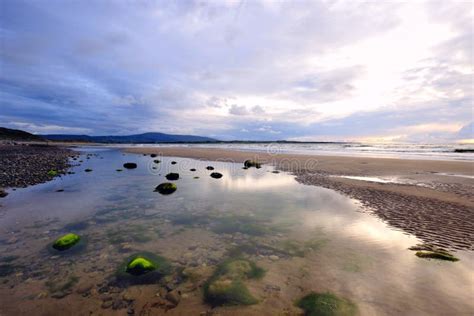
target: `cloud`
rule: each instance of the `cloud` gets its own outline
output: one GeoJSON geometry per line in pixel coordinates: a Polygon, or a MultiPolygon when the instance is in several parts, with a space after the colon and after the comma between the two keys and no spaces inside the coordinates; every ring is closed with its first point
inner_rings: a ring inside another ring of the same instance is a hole
{"type": "Polygon", "coordinates": [[[0,124],[14,127],[13,122],[25,123],[24,128],[33,131],[49,126],[65,127],[72,131],[86,130],[93,134],[125,134],[154,131],[200,134],[226,139],[249,137],[268,139],[323,137],[335,139],[351,139],[359,137],[392,137],[396,135],[405,140],[455,139],[453,131],[443,128],[467,125],[472,121],[473,36],[471,4],[458,2],[415,3],[299,1],[295,2],[251,1],[126,2],[106,3],[102,1],[80,2],[50,1],[46,3],[20,0],[3,2],[0,13],[0,124]]]}

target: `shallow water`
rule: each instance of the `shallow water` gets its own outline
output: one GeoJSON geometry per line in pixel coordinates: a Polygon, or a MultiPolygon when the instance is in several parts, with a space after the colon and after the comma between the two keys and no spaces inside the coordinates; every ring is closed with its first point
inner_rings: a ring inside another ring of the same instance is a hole
{"type": "Polygon", "coordinates": [[[311,291],[323,292],[330,291],[355,303],[362,315],[389,314],[473,314],[473,253],[468,251],[454,253],[461,261],[453,263],[422,259],[406,248],[421,243],[418,239],[388,226],[360,206],[358,202],[327,189],[297,183],[291,174],[273,172],[272,167],[243,170],[240,164],[199,161],[190,159],[123,154],[120,150],[83,148],[81,158],[84,163],[72,169],[76,174],[64,176],[47,183],[13,191],[0,202],[0,248],[4,267],[8,264],[10,271],[0,278],[1,315],[36,314],[111,314],[124,315],[132,307],[137,314],[149,307],[154,314],[165,311],[159,307],[150,307],[163,284],[141,285],[119,288],[109,285],[115,270],[128,255],[141,251],[159,253],[171,261],[174,268],[187,267],[197,275],[191,280],[166,280],[183,293],[181,303],[166,313],[197,314],[212,308],[203,303],[200,284],[208,278],[216,264],[226,259],[232,249],[244,249],[243,256],[248,257],[266,270],[265,278],[247,284],[260,303],[247,307],[216,307],[220,313],[273,314],[298,311],[293,305],[294,301],[311,291]],[[85,248],[65,256],[54,254],[47,248],[54,239],[68,232],[75,232],[85,237],[85,248]],[[180,172],[176,193],[166,196],[153,191],[158,184],[167,181],[164,176],[169,172],[180,172]],[[101,306],[107,297],[120,298],[126,293],[136,295],[135,300],[114,308],[101,306]],[[60,293],[69,295],[57,299],[58,286],[70,279],[72,285],[60,293]],[[116,172],[127,161],[138,163],[138,169],[116,172]],[[220,180],[209,177],[208,164],[224,176],[220,180]],[[89,285],[93,288],[85,293],[76,292],[89,285]],[[18,256],[7,263],[6,256],[18,256]],[[89,174],[83,171],[87,168],[94,169],[89,174]],[[162,163],[154,164],[153,159],[160,159],[162,163]],[[86,153],[95,154],[87,159],[86,153]]]}

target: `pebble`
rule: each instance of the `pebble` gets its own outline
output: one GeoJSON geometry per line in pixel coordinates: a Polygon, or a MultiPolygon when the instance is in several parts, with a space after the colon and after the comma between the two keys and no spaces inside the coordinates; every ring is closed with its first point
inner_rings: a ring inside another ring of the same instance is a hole
{"type": "Polygon", "coordinates": [[[275,255],[270,255],[269,258],[270,260],[275,261],[279,260],[279,257],[275,255]]]}
{"type": "Polygon", "coordinates": [[[181,299],[181,295],[179,291],[177,290],[173,290],[169,292],[168,292],[165,297],[166,299],[175,305],[178,305],[181,299]]]}

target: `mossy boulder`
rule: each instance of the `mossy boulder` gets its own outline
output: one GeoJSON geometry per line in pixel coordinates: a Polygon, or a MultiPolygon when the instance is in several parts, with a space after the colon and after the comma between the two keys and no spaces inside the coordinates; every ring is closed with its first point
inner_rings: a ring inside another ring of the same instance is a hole
{"type": "Polygon", "coordinates": [[[212,166],[207,166],[206,169],[209,170],[214,170],[214,167],[212,166]]]}
{"type": "Polygon", "coordinates": [[[460,260],[448,252],[442,251],[417,251],[415,254],[417,257],[429,259],[433,259],[449,261],[455,262],[460,260]]]}
{"type": "Polygon", "coordinates": [[[172,181],[178,180],[179,178],[179,173],[169,173],[166,175],[166,179],[172,181]]]}
{"type": "Polygon", "coordinates": [[[80,236],[77,235],[73,233],[69,233],[55,240],[52,246],[55,249],[61,251],[67,250],[75,245],[81,240],[80,236]]]}
{"type": "Polygon", "coordinates": [[[133,169],[137,168],[137,164],[136,163],[128,162],[126,163],[124,163],[123,166],[124,168],[129,169],[133,169]]]}
{"type": "Polygon", "coordinates": [[[118,285],[141,284],[153,284],[172,272],[172,268],[167,259],[149,252],[140,252],[128,257],[124,261],[119,267],[116,273],[116,277],[119,283],[118,285]]]}
{"type": "Polygon", "coordinates": [[[244,282],[249,279],[261,278],[264,274],[264,270],[258,267],[251,261],[241,258],[235,258],[227,260],[218,266],[215,272],[205,284],[204,287],[204,293],[205,301],[213,306],[230,305],[249,305],[257,303],[258,301],[249,291],[244,282]]]}
{"type": "Polygon", "coordinates": [[[248,168],[253,167],[257,168],[261,168],[261,163],[255,160],[246,160],[244,163],[244,167],[248,168]]]}
{"type": "Polygon", "coordinates": [[[164,195],[166,195],[174,193],[177,189],[177,188],[176,184],[172,183],[162,183],[156,187],[154,191],[164,195]]]}
{"type": "Polygon", "coordinates": [[[145,274],[154,270],[156,270],[156,268],[153,262],[146,258],[142,257],[139,256],[131,260],[127,265],[126,272],[133,275],[141,275],[145,274]]]}
{"type": "Polygon", "coordinates": [[[53,177],[57,176],[58,174],[59,173],[55,170],[49,170],[47,173],[48,176],[53,177]]]}
{"type": "Polygon", "coordinates": [[[334,316],[338,315],[343,316],[355,315],[357,313],[357,309],[356,305],[346,299],[340,298],[333,294],[328,292],[326,293],[318,293],[312,292],[299,300],[296,304],[299,307],[304,310],[304,315],[311,316],[334,316]]]}
{"type": "Polygon", "coordinates": [[[218,172],[214,172],[210,174],[211,177],[217,179],[219,179],[223,177],[224,176],[220,173],[218,172]]]}

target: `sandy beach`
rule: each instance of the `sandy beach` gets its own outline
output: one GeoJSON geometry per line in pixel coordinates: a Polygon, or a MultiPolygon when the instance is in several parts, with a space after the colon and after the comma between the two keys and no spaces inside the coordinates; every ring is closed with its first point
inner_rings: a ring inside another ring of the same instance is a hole
{"type": "Polygon", "coordinates": [[[273,164],[280,170],[293,173],[298,181],[305,184],[325,187],[339,192],[361,201],[367,211],[373,213],[389,224],[416,236],[429,245],[451,249],[473,249],[474,235],[474,163],[462,161],[418,160],[383,158],[319,156],[263,153],[216,149],[172,147],[159,148],[144,147],[140,148],[126,148],[127,152],[142,154],[155,154],[163,156],[180,157],[216,161],[243,162],[248,159],[258,160],[267,164],[273,164]],[[395,178],[394,182],[382,183],[346,178],[340,176],[395,178]]]}

